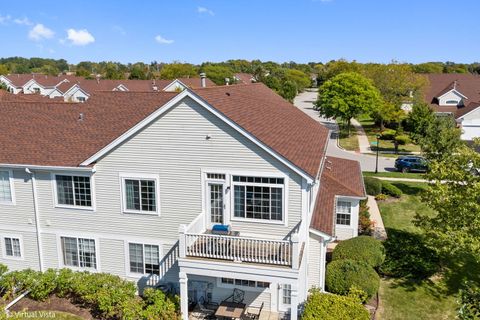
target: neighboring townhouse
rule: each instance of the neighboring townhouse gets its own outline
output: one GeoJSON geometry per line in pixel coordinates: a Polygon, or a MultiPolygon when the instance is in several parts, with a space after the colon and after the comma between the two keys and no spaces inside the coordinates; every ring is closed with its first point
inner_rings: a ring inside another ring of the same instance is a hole
{"type": "Polygon", "coordinates": [[[444,114],[453,115],[462,131],[461,139],[469,141],[476,137],[480,137],[480,76],[472,74],[428,74],[429,85],[426,91],[425,99],[433,108],[437,114],[444,114]]]}
{"type": "Polygon", "coordinates": [[[243,84],[247,84],[256,83],[257,81],[254,75],[253,74],[245,73],[236,73],[234,76],[234,82],[236,83],[243,84]]]}
{"type": "Polygon", "coordinates": [[[180,92],[98,92],[84,104],[70,104],[62,102],[0,102],[0,117],[2,124],[0,163],[0,262],[12,269],[68,268],[96,272],[108,272],[136,282],[140,288],[152,286],[170,287],[180,293],[182,318],[187,320],[189,302],[208,301],[219,302],[231,295],[234,288],[244,290],[246,306],[264,306],[265,310],[281,313],[295,320],[310,287],[324,288],[326,252],[329,242],[356,236],[358,232],[358,202],[365,196],[360,168],[357,162],[325,156],[330,131],[303,113],[262,84],[251,84],[184,90],[180,92]],[[211,230],[215,225],[229,226],[223,236],[211,230]]]}
{"type": "Polygon", "coordinates": [[[89,99],[93,93],[101,91],[123,91],[146,92],[169,91],[181,91],[187,88],[194,88],[211,87],[216,85],[202,73],[199,78],[181,78],[173,80],[124,80],[94,79],[86,79],[79,77],[66,75],[56,76],[49,76],[38,74],[13,74],[0,76],[0,81],[6,85],[9,92],[16,94],[30,94],[34,93],[51,98],[63,97],[65,102],[84,102],[89,99]]]}

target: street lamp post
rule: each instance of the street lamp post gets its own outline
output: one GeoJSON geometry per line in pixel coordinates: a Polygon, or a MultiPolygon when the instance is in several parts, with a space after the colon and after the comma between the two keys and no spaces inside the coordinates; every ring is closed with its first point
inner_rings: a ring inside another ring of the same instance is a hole
{"type": "Polygon", "coordinates": [[[377,175],[378,171],[378,165],[379,149],[379,142],[380,136],[378,133],[376,136],[376,165],[375,172],[377,175]]]}

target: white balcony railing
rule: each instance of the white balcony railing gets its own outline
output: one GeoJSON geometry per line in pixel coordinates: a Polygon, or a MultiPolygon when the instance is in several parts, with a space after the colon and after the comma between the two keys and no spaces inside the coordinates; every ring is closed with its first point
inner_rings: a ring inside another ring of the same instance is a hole
{"type": "Polygon", "coordinates": [[[235,262],[244,262],[285,266],[289,266],[293,268],[298,268],[300,252],[300,248],[297,234],[292,235],[292,240],[277,240],[232,236],[193,233],[187,232],[186,228],[180,228],[180,257],[193,257],[215,259],[227,260],[235,262]]]}

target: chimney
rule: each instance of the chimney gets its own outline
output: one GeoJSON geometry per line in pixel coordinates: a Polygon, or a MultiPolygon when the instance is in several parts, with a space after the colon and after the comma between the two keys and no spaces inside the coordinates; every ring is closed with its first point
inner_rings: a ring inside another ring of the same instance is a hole
{"type": "Polygon", "coordinates": [[[206,87],[206,75],[203,71],[201,74],[200,72],[201,83],[201,87],[204,88],[206,87]]]}
{"type": "Polygon", "coordinates": [[[457,84],[457,80],[455,80],[454,83],[453,89],[456,89],[457,84]]]}
{"type": "Polygon", "coordinates": [[[225,78],[225,84],[228,86],[230,83],[230,79],[229,78],[225,78]]]}
{"type": "Polygon", "coordinates": [[[96,80],[97,84],[99,83],[100,79],[100,75],[97,74],[96,76],[96,80]]]}

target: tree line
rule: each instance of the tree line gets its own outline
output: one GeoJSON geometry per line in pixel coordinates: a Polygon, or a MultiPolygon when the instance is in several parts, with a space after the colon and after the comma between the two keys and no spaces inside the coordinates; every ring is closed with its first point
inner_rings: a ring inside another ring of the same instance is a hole
{"type": "MultiPolygon", "coordinates": [[[[292,101],[296,95],[307,87],[320,85],[339,74],[347,72],[366,73],[372,75],[389,66],[394,66],[396,72],[401,71],[415,74],[428,73],[475,73],[480,74],[480,63],[465,64],[450,62],[430,62],[418,64],[407,64],[393,62],[389,64],[361,63],[355,61],[333,60],[326,63],[319,62],[297,63],[292,61],[281,63],[269,61],[236,59],[222,62],[205,62],[199,65],[175,61],[171,63],[153,61],[149,63],[140,62],[123,64],[119,62],[107,61],[96,62],[88,61],[83,61],[77,64],[70,64],[64,59],[25,58],[21,57],[10,57],[8,58],[0,58],[0,74],[17,73],[39,73],[51,75],[56,75],[68,72],[88,78],[93,78],[99,75],[105,79],[172,79],[184,77],[198,77],[200,72],[205,72],[212,81],[219,85],[225,84],[227,78],[232,85],[235,81],[234,74],[239,73],[248,73],[253,75],[257,81],[262,82],[288,100],[292,101]]],[[[389,93],[392,99],[396,99],[396,92],[389,93]]],[[[380,86],[390,85],[390,83],[376,83],[380,86]]],[[[385,109],[391,109],[391,106],[385,105],[385,109]]],[[[403,85],[400,80],[395,85],[403,85]]]]}

